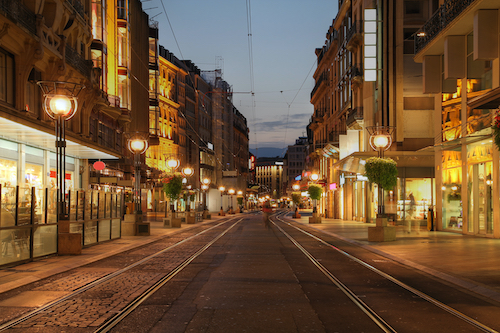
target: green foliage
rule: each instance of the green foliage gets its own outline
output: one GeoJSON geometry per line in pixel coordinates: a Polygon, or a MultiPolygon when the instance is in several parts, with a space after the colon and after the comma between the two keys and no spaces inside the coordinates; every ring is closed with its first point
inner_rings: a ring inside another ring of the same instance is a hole
{"type": "Polygon", "coordinates": [[[318,185],[314,184],[310,184],[308,189],[308,193],[311,199],[315,200],[319,200],[321,197],[322,191],[322,187],[318,185]]]}
{"type": "Polygon", "coordinates": [[[383,188],[387,190],[391,189],[397,186],[397,173],[398,175],[397,165],[395,161],[389,158],[370,157],[366,161],[365,167],[366,175],[369,181],[377,184],[383,188]]]}
{"type": "Polygon", "coordinates": [[[297,205],[300,203],[301,199],[301,194],[299,193],[292,193],[292,200],[296,206],[297,205]]]}
{"type": "Polygon", "coordinates": [[[177,200],[182,190],[182,177],[177,175],[172,177],[168,180],[168,182],[163,183],[163,190],[170,200],[177,200]]]}

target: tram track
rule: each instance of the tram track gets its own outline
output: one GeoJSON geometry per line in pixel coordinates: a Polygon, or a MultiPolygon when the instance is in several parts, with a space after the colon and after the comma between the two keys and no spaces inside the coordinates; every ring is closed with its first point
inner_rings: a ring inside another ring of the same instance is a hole
{"type": "MultiPolygon", "coordinates": [[[[136,297],[126,306],[116,314],[113,318],[105,321],[117,323],[116,317],[123,318],[123,313],[129,311],[139,304],[157,289],[175,276],[191,262],[242,220],[235,217],[214,225],[182,240],[145,257],[114,272],[106,275],[76,289],[67,295],[46,304],[21,316],[0,325],[0,331],[6,331],[29,321],[36,320],[37,316],[51,313],[52,309],[59,307],[64,303],[86,292],[92,291],[94,289],[100,288],[107,283],[118,278],[131,271],[156,259],[162,255],[172,250],[198,238],[205,236],[216,229],[229,223],[230,227],[225,227],[223,231],[216,234],[215,237],[210,236],[211,240],[207,241],[203,241],[203,246],[193,254],[176,266],[167,274],[154,283],[153,285],[136,297]]],[[[109,324],[99,326],[98,332],[106,332],[113,326],[109,324]]]]}
{"type": "Polygon", "coordinates": [[[292,242],[327,278],[331,281],[384,332],[396,332],[396,330],[392,327],[362,300],[336,276],[308,251],[293,237],[275,222],[276,220],[294,229],[324,245],[353,261],[365,268],[375,273],[405,290],[418,297],[439,308],[479,330],[483,332],[494,333],[498,333],[498,331],[482,323],[422,292],[401,281],[389,274],[384,272],[349,253],[329,243],[323,239],[287,221],[283,220],[284,213],[275,214],[272,224],[292,242]]]}

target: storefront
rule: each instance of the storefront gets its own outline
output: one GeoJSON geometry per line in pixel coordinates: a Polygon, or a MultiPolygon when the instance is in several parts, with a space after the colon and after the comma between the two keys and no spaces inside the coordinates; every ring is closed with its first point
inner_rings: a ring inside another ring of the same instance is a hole
{"type": "MultiPolygon", "coordinates": [[[[396,161],[398,166],[398,183],[395,189],[384,191],[384,210],[392,224],[403,225],[424,226],[427,222],[427,216],[430,207],[434,208],[436,203],[434,171],[434,156],[432,152],[387,151],[386,156],[396,161]]],[[[339,194],[345,207],[340,218],[374,223],[378,212],[379,198],[377,184],[370,184],[364,175],[364,161],[371,156],[376,156],[376,153],[362,152],[352,154],[335,164],[335,168],[340,170],[340,185],[339,194]]]]}

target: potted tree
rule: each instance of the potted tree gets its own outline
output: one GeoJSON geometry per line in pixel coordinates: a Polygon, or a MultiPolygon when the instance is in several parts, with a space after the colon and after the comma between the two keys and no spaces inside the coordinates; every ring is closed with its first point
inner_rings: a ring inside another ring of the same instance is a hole
{"type": "Polygon", "coordinates": [[[387,226],[387,219],[384,210],[384,189],[387,190],[394,188],[397,184],[397,177],[398,171],[396,162],[389,158],[371,157],[366,160],[365,167],[366,176],[370,182],[378,185],[379,191],[379,197],[378,212],[376,220],[376,226],[368,228],[368,241],[391,241],[395,240],[395,227],[387,226]]]}
{"type": "Polygon", "coordinates": [[[300,218],[301,216],[298,211],[298,206],[300,202],[301,198],[301,197],[300,193],[292,193],[292,200],[295,206],[295,211],[293,217],[294,218],[300,218]]]}
{"type": "Polygon", "coordinates": [[[169,222],[171,227],[181,227],[181,219],[175,216],[175,206],[174,204],[176,200],[178,200],[182,190],[182,177],[179,175],[174,175],[174,176],[163,178],[163,187],[162,189],[165,193],[170,202],[171,208],[171,218],[164,219],[164,225],[169,222]]]}
{"type": "Polygon", "coordinates": [[[316,205],[317,201],[321,199],[322,190],[321,186],[315,184],[311,184],[308,188],[308,193],[310,197],[313,201],[313,216],[309,218],[309,223],[321,223],[321,216],[318,214],[316,205]]]}

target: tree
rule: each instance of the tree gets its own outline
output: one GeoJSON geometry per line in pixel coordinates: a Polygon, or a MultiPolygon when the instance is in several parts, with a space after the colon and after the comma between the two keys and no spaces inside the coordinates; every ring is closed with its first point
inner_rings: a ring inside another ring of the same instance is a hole
{"type": "Polygon", "coordinates": [[[182,177],[178,175],[174,175],[174,176],[166,178],[163,181],[163,187],[162,189],[170,200],[172,202],[178,199],[181,193],[182,189],[182,177]]]}
{"type": "Polygon", "coordinates": [[[377,184],[384,189],[388,190],[396,187],[397,183],[397,173],[398,175],[397,165],[395,161],[389,158],[370,157],[366,161],[365,167],[366,175],[369,181],[377,184]]]}
{"type": "Polygon", "coordinates": [[[313,213],[316,213],[317,211],[316,204],[316,200],[319,200],[321,197],[322,191],[322,187],[318,185],[314,184],[310,184],[308,188],[308,193],[311,199],[314,200],[314,204],[313,213]]]}

